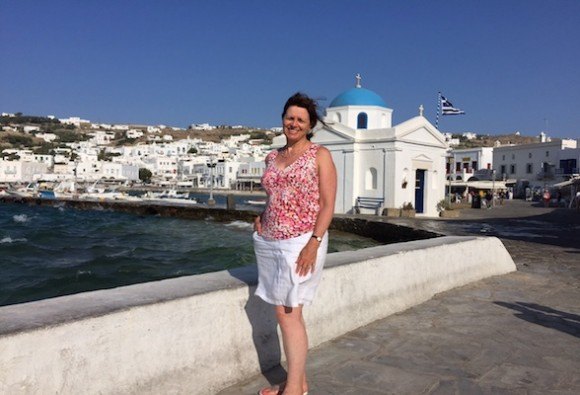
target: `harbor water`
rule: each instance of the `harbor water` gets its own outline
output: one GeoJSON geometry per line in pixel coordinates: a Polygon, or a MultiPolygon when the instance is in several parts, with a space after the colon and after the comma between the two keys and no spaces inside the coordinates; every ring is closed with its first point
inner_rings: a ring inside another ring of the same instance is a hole
{"type": "MultiPolygon", "coordinates": [[[[0,306],[31,301],[91,290],[102,289],[181,276],[217,271],[242,266],[255,264],[251,235],[253,225],[240,221],[221,223],[209,220],[199,221],[153,216],[141,216],[104,210],[85,211],[62,207],[32,206],[16,204],[0,204],[0,306]]],[[[329,252],[357,249],[377,245],[375,241],[348,233],[331,232],[329,252]]]]}

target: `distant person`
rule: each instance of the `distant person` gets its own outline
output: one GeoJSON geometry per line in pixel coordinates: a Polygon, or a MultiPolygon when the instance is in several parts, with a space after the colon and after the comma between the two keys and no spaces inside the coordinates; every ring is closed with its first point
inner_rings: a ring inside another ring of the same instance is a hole
{"type": "Polygon", "coordinates": [[[482,209],[486,207],[486,201],[485,199],[486,195],[484,191],[482,190],[479,191],[479,196],[482,209]]]}
{"type": "Polygon", "coordinates": [[[505,198],[505,193],[502,189],[499,193],[499,201],[500,205],[503,205],[503,202],[505,198]]]}
{"type": "Polygon", "coordinates": [[[543,193],[542,198],[544,202],[544,206],[547,207],[549,207],[550,200],[551,196],[549,191],[548,189],[544,189],[543,193]]]}
{"type": "Polygon", "coordinates": [[[322,275],[328,244],[328,228],[333,216],[337,183],[336,172],[330,152],[325,148],[310,141],[313,134],[312,130],[319,120],[316,102],[304,94],[296,93],[285,104],[282,115],[283,130],[287,145],[268,154],[265,160],[266,166],[262,180],[262,184],[268,195],[265,211],[256,218],[254,225],[254,246],[258,267],[258,284],[256,295],[275,306],[277,320],[280,326],[288,367],[287,381],[279,386],[265,388],[260,391],[259,395],[303,395],[309,391],[305,372],[308,347],[307,333],[302,312],[303,306],[311,304],[322,275]]]}
{"type": "Polygon", "coordinates": [[[493,195],[491,191],[487,191],[485,195],[486,205],[486,206],[489,210],[492,206],[493,195]]]}
{"type": "Polygon", "coordinates": [[[527,201],[531,201],[532,199],[532,192],[531,188],[527,187],[526,186],[525,193],[525,200],[527,201]]]}

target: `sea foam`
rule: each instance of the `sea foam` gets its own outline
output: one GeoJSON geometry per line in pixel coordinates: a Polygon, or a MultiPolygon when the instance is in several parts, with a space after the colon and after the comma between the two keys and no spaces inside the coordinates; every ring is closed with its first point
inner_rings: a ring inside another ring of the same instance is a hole
{"type": "Polygon", "coordinates": [[[20,215],[15,215],[13,216],[13,220],[18,223],[24,223],[29,221],[29,217],[25,214],[18,214],[20,215]]]}
{"type": "Polygon", "coordinates": [[[246,229],[251,229],[253,228],[253,224],[247,222],[241,221],[234,221],[232,222],[225,225],[225,226],[229,228],[246,229]]]}
{"type": "Polygon", "coordinates": [[[8,236],[1,239],[0,240],[0,244],[9,244],[19,242],[25,242],[28,240],[24,238],[18,239],[13,239],[9,236],[8,236]]]}

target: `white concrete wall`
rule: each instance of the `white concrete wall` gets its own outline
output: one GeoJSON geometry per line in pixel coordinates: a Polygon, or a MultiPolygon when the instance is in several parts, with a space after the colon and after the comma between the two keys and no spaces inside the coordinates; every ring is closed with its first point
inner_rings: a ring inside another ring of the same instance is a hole
{"type": "MultiPolygon", "coordinates": [[[[280,361],[280,344],[272,308],[253,296],[257,268],[251,267],[92,292],[0,308],[0,394],[211,394],[280,361]]],[[[427,300],[437,293],[491,276],[515,271],[513,260],[497,238],[442,237],[434,239],[387,245],[356,251],[330,254],[318,296],[313,306],[305,309],[311,347],[364,325],[427,300]]]]}

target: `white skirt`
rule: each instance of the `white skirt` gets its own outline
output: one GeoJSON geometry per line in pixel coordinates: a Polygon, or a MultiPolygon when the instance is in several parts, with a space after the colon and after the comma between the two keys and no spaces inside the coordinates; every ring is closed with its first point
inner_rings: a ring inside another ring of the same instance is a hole
{"type": "Polygon", "coordinates": [[[312,231],[294,238],[279,240],[266,239],[254,232],[253,236],[254,248],[258,269],[258,285],[255,294],[270,304],[291,307],[297,307],[301,305],[310,305],[314,298],[318,286],[322,277],[322,271],[326,257],[328,245],[328,232],[326,232],[318,249],[314,273],[310,272],[304,276],[299,276],[296,272],[296,262],[301,251],[312,236],[312,231]]]}

